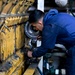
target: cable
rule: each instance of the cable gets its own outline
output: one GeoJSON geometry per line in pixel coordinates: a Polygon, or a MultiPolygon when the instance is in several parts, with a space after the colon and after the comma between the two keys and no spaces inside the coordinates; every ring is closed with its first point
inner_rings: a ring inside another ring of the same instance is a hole
{"type": "Polygon", "coordinates": [[[38,66],[37,68],[38,70],[41,75],[44,75],[39,68],[38,66]]]}

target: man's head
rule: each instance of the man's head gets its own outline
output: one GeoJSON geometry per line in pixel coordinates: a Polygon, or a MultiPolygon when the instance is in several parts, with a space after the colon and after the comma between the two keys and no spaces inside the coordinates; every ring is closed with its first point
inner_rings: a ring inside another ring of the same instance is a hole
{"type": "Polygon", "coordinates": [[[29,23],[37,30],[42,31],[43,27],[43,20],[44,12],[43,12],[39,10],[35,10],[31,12],[29,16],[29,23]]]}

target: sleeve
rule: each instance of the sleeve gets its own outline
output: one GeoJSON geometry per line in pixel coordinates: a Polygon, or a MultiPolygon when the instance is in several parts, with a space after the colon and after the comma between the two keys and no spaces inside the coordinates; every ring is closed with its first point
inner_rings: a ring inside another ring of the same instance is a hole
{"type": "Polygon", "coordinates": [[[46,52],[47,54],[48,49],[53,49],[55,46],[56,39],[58,32],[58,31],[57,27],[55,27],[51,25],[48,25],[44,27],[42,34],[42,43],[41,47],[38,48],[36,52],[35,50],[32,54],[33,57],[39,57],[45,54],[46,52]]]}
{"type": "Polygon", "coordinates": [[[59,31],[58,26],[52,25],[48,25],[44,27],[42,35],[43,35],[42,39],[43,37],[42,42],[42,46],[45,48],[49,49],[53,49],[55,46],[56,40],[58,33],[58,29],[59,31]]]}
{"type": "Polygon", "coordinates": [[[37,48],[37,50],[32,53],[33,58],[34,57],[38,57],[43,56],[46,52],[47,54],[47,49],[45,49],[45,48],[41,46],[37,48]]]}

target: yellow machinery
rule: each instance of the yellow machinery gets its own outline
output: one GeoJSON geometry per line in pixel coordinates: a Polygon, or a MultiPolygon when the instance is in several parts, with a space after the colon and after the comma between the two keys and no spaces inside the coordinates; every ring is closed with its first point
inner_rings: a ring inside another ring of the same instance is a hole
{"type": "MultiPolygon", "coordinates": [[[[0,67],[0,75],[23,75],[24,72],[25,67],[25,63],[24,54],[25,53],[21,52],[21,50],[25,45],[25,40],[24,27],[24,23],[27,21],[28,17],[26,14],[27,9],[33,4],[34,0],[0,0],[0,62],[1,60],[0,67]]],[[[24,74],[24,75],[28,75],[26,74],[24,74]]]]}
{"type": "Polygon", "coordinates": [[[27,18],[25,11],[26,13],[27,8],[33,3],[33,0],[26,0],[28,1],[24,0],[14,0],[10,1],[12,0],[7,0],[3,2],[3,0],[0,0],[0,4],[2,4],[0,6],[4,9],[1,9],[1,11],[0,18],[1,16],[0,21],[1,21],[0,24],[0,59],[3,60],[7,59],[10,55],[11,55],[18,49],[22,48],[24,45],[24,24],[22,23],[26,22],[26,21],[28,17],[27,18]]]}
{"type": "MultiPolygon", "coordinates": [[[[4,0],[0,0],[0,75],[39,75],[40,70],[38,70],[39,68],[38,69],[37,64],[39,63],[31,63],[32,62],[30,61],[35,61],[38,59],[34,60],[34,58],[28,59],[30,58],[26,57],[25,52],[26,54],[26,49],[31,48],[32,50],[36,50],[35,44],[38,42],[40,42],[35,39],[39,33],[39,31],[34,31],[33,29],[27,20],[28,20],[28,16],[27,11],[30,6],[32,6],[32,5],[34,2],[38,4],[39,6],[39,2],[38,3],[37,3],[37,0],[4,0]],[[26,34],[27,36],[24,35],[26,34]],[[31,62],[29,63],[27,62],[31,62]],[[27,63],[29,64],[26,64],[27,63]],[[36,68],[37,67],[37,70],[36,68]]],[[[46,56],[46,55],[43,57],[41,61],[44,62],[44,61],[47,62],[47,61],[52,63],[49,64],[54,64],[54,65],[49,65],[46,67],[45,65],[49,63],[42,63],[41,67],[43,70],[44,73],[45,72],[47,71],[43,69],[49,68],[47,67],[52,66],[52,67],[55,66],[55,70],[57,68],[59,63],[59,56],[63,56],[66,54],[61,52],[59,54],[57,53],[60,48],[54,50],[57,50],[57,52],[52,54],[54,55],[48,60],[48,59],[51,54],[46,56]],[[57,62],[55,61],[58,61],[56,64],[53,63],[57,62]],[[53,59],[55,60],[52,60],[53,59]]],[[[56,7],[54,1],[56,0],[46,0],[45,3],[48,3],[46,4],[50,6],[48,8],[50,9],[54,7],[60,8],[59,9],[61,12],[61,9],[67,11],[67,13],[71,10],[71,14],[75,16],[73,13],[72,8],[72,4],[70,4],[69,5],[69,1],[68,4],[66,7],[62,8],[56,7]],[[70,10],[69,6],[70,5],[71,9],[70,10]],[[46,2],[46,1],[49,1],[47,2],[46,2]]],[[[59,6],[57,3],[56,4],[59,6]]],[[[57,0],[59,1],[61,0],[57,0]]],[[[63,0],[65,1],[67,0],[63,0]]],[[[42,0],[41,1],[44,1],[42,0]]]]}

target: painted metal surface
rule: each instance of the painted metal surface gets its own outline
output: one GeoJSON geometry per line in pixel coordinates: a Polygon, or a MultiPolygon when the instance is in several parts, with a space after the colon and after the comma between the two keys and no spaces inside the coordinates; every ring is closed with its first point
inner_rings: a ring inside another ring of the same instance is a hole
{"type": "Polygon", "coordinates": [[[0,10],[0,14],[2,17],[0,19],[0,60],[3,61],[10,57],[16,50],[17,49],[21,49],[24,45],[25,40],[24,42],[25,37],[24,34],[25,36],[24,31],[24,21],[25,23],[28,19],[28,16],[24,14],[27,14],[25,12],[27,11],[28,7],[29,7],[33,4],[34,0],[11,0],[13,1],[9,0],[0,0],[0,8],[1,6],[0,10]]]}
{"type": "Polygon", "coordinates": [[[27,69],[23,75],[33,75],[36,69],[38,64],[34,63],[32,63],[27,69]]]}
{"type": "Polygon", "coordinates": [[[14,27],[11,27],[7,29],[5,27],[2,28],[2,31],[4,31],[4,33],[3,32],[0,32],[0,60],[5,60],[9,56],[13,54],[15,49],[15,40],[14,40],[15,39],[15,32],[14,32],[14,27]],[[11,30],[9,31],[9,30],[11,30]],[[8,30],[9,29],[9,30],[8,30]]]}
{"type": "Polygon", "coordinates": [[[24,55],[21,51],[20,53],[20,50],[18,51],[12,56],[2,64],[0,64],[0,75],[13,75],[17,73],[19,74],[17,75],[21,75],[23,71],[24,65],[24,55]]]}
{"type": "Polygon", "coordinates": [[[24,28],[24,24],[28,19],[28,14],[27,16],[26,12],[31,5],[33,4],[34,0],[0,0],[0,61],[2,61],[2,63],[0,63],[0,75],[22,75],[24,71],[25,66],[24,64],[25,62],[24,55],[21,51],[20,53],[20,49],[24,46],[25,43],[24,38],[25,40],[24,28]]]}

